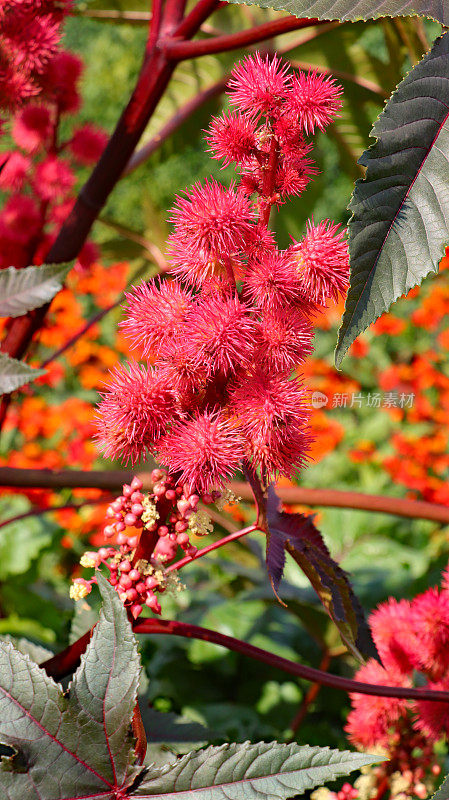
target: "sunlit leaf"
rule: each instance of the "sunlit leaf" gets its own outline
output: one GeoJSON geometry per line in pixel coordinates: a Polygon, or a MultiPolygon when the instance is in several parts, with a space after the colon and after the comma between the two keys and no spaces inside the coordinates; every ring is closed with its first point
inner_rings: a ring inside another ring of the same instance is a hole
{"type": "Polygon", "coordinates": [[[0,317],[18,317],[33,309],[37,308],[49,301],[59,292],[68,273],[71,268],[72,264],[49,264],[40,266],[31,266],[21,269],[17,269],[12,266],[0,271],[0,317]]]}
{"type": "Polygon", "coordinates": [[[156,800],[173,797],[181,791],[184,800],[198,800],[202,797],[212,800],[259,800],[264,797],[268,800],[284,800],[304,792],[318,785],[377,761],[378,757],[358,753],[292,744],[264,743],[253,744],[246,742],[242,744],[226,744],[220,747],[213,747],[185,756],[172,765],[162,768],[159,775],[145,780],[136,791],[135,797],[152,797],[156,800]]]}
{"type": "Polygon", "coordinates": [[[37,378],[45,374],[45,370],[34,368],[19,360],[12,358],[4,353],[0,353],[0,395],[11,392],[37,378]]]}
{"type": "MultiPolygon", "coordinates": [[[[301,18],[317,18],[323,20],[355,21],[373,19],[384,16],[385,17],[406,16],[416,14],[433,18],[445,25],[449,24],[449,6],[440,0],[403,0],[399,3],[395,0],[332,0],[282,0],[245,0],[245,5],[257,5],[261,7],[284,11],[301,18]]],[[[231,2],[238,2],[238,0],[231,0],[231,2]]]]}

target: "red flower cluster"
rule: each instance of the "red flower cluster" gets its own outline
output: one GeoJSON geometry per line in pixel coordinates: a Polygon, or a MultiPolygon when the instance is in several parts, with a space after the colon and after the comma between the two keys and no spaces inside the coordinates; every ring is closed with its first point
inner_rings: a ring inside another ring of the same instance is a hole
{"type": "Polygon", "coordinates": [[[63,20],[71,8],[72,0],[1,0],[0,5],[0,107],[7,110],[14,109],[26,100],[40,93],[46,81],[47,73],[52,70],[52,62],[56,54],[61,34],[60,27],[63,20]]]}
{"type": "MultiPolygon", "coordinates": [[[[96,552],[86,552],[80,562],[82,567],[97,568],[103,565],[109,570],[108,580],[116,589],[121,599],[135,619],[140,614],[144,605],[157,614],[161,614],[161,607],[156,595],[162,593],[168,588],[181,589],[175,573],[165,568],[166,564],[175,559],[179,547],[190,557],[197,553],[197,547],[191,544],[190,537],[206,535],[211,529],[210,519],[205,510],[198,508],[200,499],[207,505],[217,500],[221,496],[218,492],[208,495],[189,494],[183,486],[174,482],[164,470],[154,469],[151,474],[153,485],[152,491],[145,496],[142,492],[142,481],[135,476],[130,485],[123,485],[123,493],[110,504],[106,512],[108,523],[104,529],[106,539],[115,539],[117,547],[102,547],[96,552]],[[152,553],[150,558],[145,558],[147,549],[152,553]]],[[[89,580],[77,577],[73,582],[70,593],[75,600],[87,596],[96,581],[95,577],[89,580]]]]}
{"type": "MultiPolygon", "coordinates": [[[[96,163],[107,141],[104,132],[89,125],[77,127],[69,140],[61,142],[59,138],[59,122],[62,115],[78,110],[81,101],[77,85],[82,72],[82,63],[78,57],[68,51],[59,51],[41,63],[39,102],[31,101],[16,110],[11,126],[11,135],[19,150],[2,153],[3,166],[0,175],[0,188],[10,195],[0,213],[0,268],[11,266],[22,267],[43,262],[61,224],[71,209],[71,196],[76,178],[73,166],[96,163]]],[[[89,242],[80,253],[78,264],[85,266],[94,262],[97,252],[89,242]]],[[[27,14],[33,7],[33,3],[16,3],[10,7],[19,5],[27,14]]],[[[54,6],[63,7],[62,3],[45,3],[41,1],[39,8],[54,6]]],[[[40,17],[35,15],[36,24],[40,17]]]]}
{"type": "Polygon", "coordinates": [[[290,476],[305,463],[310,442],[305,388],[292,372],[312,351],[312,318],[318,308],[344,291],[348,282],[348,251],[343,235],[333,223],[309,224],[304,239],[281,252],[268,225],[270,209],[305,188],[313,173],[305,135],[328,124],[339,109],[340,87],[316,74],[292,74],[276,57],[262,59],[258,53],[237,64],[229,83],[230,101],[237,110],[213,120],[207,138],[218,159],[236,163],[240,182],[227,188],[212,180],[194,186],[179,199],[170,216],[174,227],[169,243],[174,279],[161,282],[153,281],[136,288],[127,296],[128,306],[122,329],[149,364],[130,363],[118,367],[99,407],[99,441],[104,454],[134,463],[150,452],[191,492],[203,493],[224,485],[246,458],[267,479],[280,474],[290,476]]]}
{"type": "MultiPolygon", "coordinates": [[[[426,684],[430,689],[447,691],[449,687],[449,568],[443,573],[442,588],[431,588],[411,601],[390,599],[378,607],[370,617],[370,626],[382,663],[371,660],[357,672],[356,677],[360,681],[382,685],[410,687],[418,677],[419,685],[426,684]]],[[[388,752],[389,760],[378,772],[379,779],[401,773],[407,784],[402,788],[406,796],[426,797],[425,777],[439,775],[439,767],[433,745],[449,733],[449,708],[447,703],[393,699],[354,694],[351,697],[353,707],[348,717],[346,729],[352,742],[363,749],[382,746],[388,752]]]]}

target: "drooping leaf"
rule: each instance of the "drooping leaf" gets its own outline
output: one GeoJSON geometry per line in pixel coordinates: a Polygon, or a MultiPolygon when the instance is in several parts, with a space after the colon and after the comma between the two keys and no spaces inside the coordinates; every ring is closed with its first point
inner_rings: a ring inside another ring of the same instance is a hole
{"type": "Polygon", "coordinates": [[[14,391],[20,387],[45,374],[45,370],[33,368],[24,362],[13,358],[4,353],[0,353],[0,395],[14,391]]]}
{"type": "Polygon", "coordinates": [[[218,747],[211,747],[196,753],[190,753],[173,764],[161,769],[160,774],[146,779],[137,789],[135,797],[151,797],[155,800],[174,797],[177,793],[182,792],[183,800],[198,800],[202,797],[212,800],[258,800],[266,796],[267,800],[284,800],[351,771],[376,762],[380,758],[366,754],[293,744],[265,743],[253,744],[246,742],[242,744],[228,744],[218,747]]]}
{"type": "Polygon", "coordinates": [[[130,723],[136,697],[139,669],[137,647],[124,608],[115,591],[99,575],[99,584],[103,599],[103,608],[94,634],[66,695],[46,673],[9,643],[0,643],[0,740],[18,751],[12,758],[0,763],[0,786],[7,800],[59,800],[95,797],[111,800],[118,796],[116,790],[130,787],[139,770],[132,765],[133,756],[130,723]]]}
{"type": "MultiPolygon", "coordinates": [[[[266,8],[285,11],[301,18],[317,18],[321,20],[328,20],[355,21],[373,19],[383,17],[407,16],[416,14],[433,18],[445,25],[449,24],[449,9],[446,3],[441,0],[404,0],[400,3],[394,0],[334,0],[285,0],[245,0],[245,5],[255,5],[266,8]]],[[[240,0],[231,0],[231,2],[240,2],[240,0]]]]}
{"type": "Polygon", "coordinates": [[[0,272],[0,317],[15,317],[23,315],[28,311],[39,307],[51,300],[60,289],[72,265],[66,264],[48,264],[40,266],[31,266],[21,269],[17,269],[12,266],[0,272]]]}
{"type": "Polygon", "coordinates": [[[352,212],[349,228],[349,244],[351,267],[351,281],[336,352],[336,362],[338,366],[350,344],[396,300],[430,273],[435,272],[449,242],[448,188],[449,182],[449,131],[447,98],[449,90],[449,36],[445,34],[437,40],[431,50],[400,84],[373,127],[372,134],[377,137],[376,143],[359,160],[367,169],[365,179],[358,181],[349,207],[352,212]]]}
{"type": "Polygon", "coordinates": [[[269,532],[267,538],[267,569],[276,591],[282,576],[279,542],[305,573],[330,616],[337,626],[343,640],[354,655],[360,660],[362,655],[375,657],[377,653],[361,606],[343,569],[333,560],[321,535],[310,516],[279,511],[280,501],[271,485],[268,490],[267,511],[267,520],[269,532]]]}

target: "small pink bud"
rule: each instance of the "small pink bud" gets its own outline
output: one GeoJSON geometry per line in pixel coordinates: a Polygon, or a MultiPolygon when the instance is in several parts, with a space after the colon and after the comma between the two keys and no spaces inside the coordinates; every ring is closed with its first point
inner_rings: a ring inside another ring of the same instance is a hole
{"type": "Polygon", "coordinates": [[[188,498],[190,506],[195,510],[197,506],[200,499],[198,495],[197,494],[193,494],[188,498]]]}
{"type": "Polygon", "coordinates": [[[140,503],[133,503],[131,507],[131,513],[137,516],[140,516],[143,512],[144,508],[143,507],[140,503]]]}
{"type": "Polygon", "coordinates": [[[167,536],[169,533],[169,529],[166,525],[162,525],[158,527],[158,535],[161,537],[167,536]]]}
{"type": "Polygon", "coordinates": [[[122,602],[125,603],[127,601],[127,597],[126,592],[119,592],[119,596],[122,602]]]}
{"type": "Polygon", "coordinates": [[[192,545],[186,550],[188,556],[194,557],[198,551],[198,548],[192,545]]]}
{"type": "Polygon", "coordinates": [[[181,498],[177,503],[177,507],[182,516],[183,514],[184,516],[185,511],[191,507],[190,501],[185,498],[181,498]]]}
{"type": "Polygon", "coordinates": [[[143,581],[141,581],[137,583],[135,587],[137,592],[141,595],[145,592],[147,588],[145,582],[143,581]]]}
{"type": "Polygon", "coordinates": [[[165,492],[165,496],[167,500],[172,501],[176,499],[176,494],[175,490],[171,489],[169,489],[165,492]]]}
{"type": "Polygon", "coordinates": [[[117,500],[113,501],[109,507],[110,508],[116,513],[120,511],[121,511],[123,505],[123,501],[116,499],[117,500]]]}
{"type": "Polygon", "coordinates": [[[113,517],[114,517],[114,508],[113,510],[112,506],[109,506],[106,511],[106,517],[110,518],[113,517]]]}
{"type": "Polygon", "coordinates": [[[141,519],[142,518],[137,518],[135,523],[134,526],[135,528],[139,529],[143,527],[143,523],[141,519]]]}
{"type": "Polygon", "coordinates": [[[118,583],[118,579],[116,574],[111,574],[109,578],[109,582],[112,586],[116,587],[118,583]]]}
{"type": "Polygon", "coordinates": [[[186,533],[180,533],[177,537],[177,541],[180,546],[184,549],[185,547],[190,545],[189,535],[186,533]]]}
{"type": "Polygon", "coordinates": [[[177,495],[182,495],[183,491],[183,490],[182,486],[178,485],[175,490],[177,495]]]}
{"type": "Polygon", "coordinates": [[[153,469],[151,473],[151,481],[154,483],[158,481],[165,476],[165,474],[163,470],[159,469],[153,469]]]}
{"type": "Polygon", "coordinates": [[[128,575],[124,574],[122,576],[121,574],[119,581],[119,585],[125,590],[129,590],[132,586],[132,582],[128,575]]]}
{"type": "Polygon", "coordinates": [[[161,607],[156,597],[153,593],[148,593],[145,603],[148,607],[152,609],[155,613],[159,614],[161,611],[161,607]]]}
{"type": "Polygon", "coordinates": [[[170,524],[174,524],[177,522],[178,518],[176,514],[172,513],[171,513],[169,517],[169,520],[170,524]]]}
{"type": "Polygon", "coordinates": [[[119,533],[117,537],[117,542],[120,546],[124,545],[128,543],[128,537],[123,533],[119,533]]]}
{"type": "Polygon", "coordinates": [[[138,542],[139,538],[138,536],[132,536],[134,537],[129,537],[127,541],[131,549],[135,548],[138,542]]]}
{"type": "Polygon", "coordinates": [[[140,491],[136,491],[132,494],[130,499],[132,503],[141,503],[144,498],[144,496],[140,491]]]}
{"type": "Polygon", "coordinates": [[[128,601],[133,602],[137,599],[138,595],[137,591],[133,588],[127,590],[126,594],[127,598],[128,601]]]}
{"type": "MultiPolygon", "coordinates": [[[[109,548],[101,547],[98,551],[98,557],[102,560],[104,560],[110,557],[110,552],[109,548]]],[[[95,557],[95,554],[91,554],[94,555],[95,557]]],[[[91,555],[90,552],[89,555],[91,555]]]]}
{"type": "Polygon", "coordinates": [[[131,613],[134,619],[138,619],[136,618],[141,614],[142,610],[142,606],[138,604],[133,604],[131,608],[131,613]]]}
{"type": "Polygon", "coordinates": [[[117,532],[121,532],[125,530],[126,527],[123,521],[121,519],[121,521],[116,523],[115,525],[115,529],[117,532]]]}
{"type": "Polygon", "coordinates": [[[121,521],[123,517],[123,515],[121,511],[119,512],[115,512],[114,515],[114,519],[117,521],[121,521]]]}
{"type": "Polygon", "coordinates": [[[122,573],[126,573],[131,571],[132,567],[131,563],[128,560],[124,560],[119,564],[121,572],[122,573]]]}
{"type": "Polygon", "coordinates": [[[130,570],[129,575],[130,579],[134,582],[139,581],[139,580],[141,577],[139,570],[135,569],[131,569],[131,572],[130,570]]]}
{"type": "Polygon", "coordinates": [[[152,577],[147,577],[145,581],[146,586],[148,590],[152,590],[158,586],[158,583],[156,579],[152,577]]]}
{"type": "Polygon", "coordinates": [[[143,485],[143,483],[141,479],[136,476],[133,478],[131,482],[131,487],[134,491],[138,491],[142,489],[143,485]]]}
{"type": "Polygon", "coordinates": [[[213,497],[209,494],[207,493],[203,495],[202,498],[203,503],[207,505],[213,503],[213,497]]]}
{"type": "Polygon", "coordinates": [[[184,521],[180,520],[182,521],[178,521],[175,525],[175,530],[179,533],[183,533],[188,527],[188,523],[184,521]]]}
{"type": "Polygon", "coordinates": [[[130,497],[133,492],[133,490],[130,485],[125,484],[123,487],[123,497],[128,498],[130,497]]]}
{"type": "Polygon", "coordinates": [[[115,535],[116,531],[116,530],[115,526],[111,525],[109,525],[104,528],[104,534],[106,538],[110,538],[115,535]]]}
{"type": "Polygon", "coordinates": [[[127,514],[126,514],[124,518],[124,522],[126,526],[133,527],[135,524],[137,517],[133,514],[129,513],[127,514]]]}

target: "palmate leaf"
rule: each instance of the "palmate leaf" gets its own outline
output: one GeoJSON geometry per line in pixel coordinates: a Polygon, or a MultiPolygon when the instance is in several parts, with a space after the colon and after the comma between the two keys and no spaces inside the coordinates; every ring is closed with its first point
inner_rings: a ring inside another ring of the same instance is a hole
{"type": "Polygon", "coordinates": [[[12,392],[33,380],[45,374],[45,370],[33,368],[24,362],[13,358],[4,353],[0,353],[0,395],[12,392]]]}
{"type": "Polygon", "coordinates": [[[346,351],[356,337],[390,307],[392,303],[430,273],[435,272],[449,242],[449,104],[449,36],[445,34],[437,40],[431,50],[400,84],[371,131],[378,140],[359,160],[367,169],[365,179],[358,181],[350,204],[349,243],[351,270],[351,280],[336,351],[336,363],[338,367],[346,351]]]}
{"type": "MultiPolygon", "coordinates": [[[[449,25],[449,6],[444,0],[309,0],[260,0],[244,0],[245,5],[257,5],[262,7],[285,11],[298,17],[313,18],[324,20],[359,21],[384,17],[406,16],[415,14],[432,18],[445,25],[449,25]]],[[[229,0],[234,3],[240,0],[229,0]]]]}
{"type": "Polygon", "coordinates": [[[280,501],[271,485],[268,490],[267,511],[268,534],[266,559],[268,572],[275,591],[277,591],[282,575],[285,557],[284,550],[288,552],[307,576],[327,611],[336,625],[345,644],[358,659],[363,660],[361,655],[377,657],[377,653],[361,606],[343,569],[333,560],[321,535],[310,516],[279,511],[280,501]]]}
{"type": "Polygon", "coordinates": [[[183,800],[260,800],[264,797],[268,800],[284,800],[368,764],[375,763],[380,758],[366,754],[293,744],[265,743],[253,744],[246,742],[242,744],[226,744],[220,747],[211,747],[196,753],[190,753],[173,764],[161,769],[160,774],[146,779],[137,789],[134,797],[161,800],[175,797],[181,791],[183,800]]]}
{"type": "Polygon", "coordinates": [[[62,287],[63,282],[72,265],[68,264],[48,264],[40,266],[31,266],[21,269],[17,269],[13,266],[0,271],[0,317],[19,317],[28,311],[39,307],[53,298],[62,287]]]}
{"type": "Polygon", "coordinates": [[[29,659],[8,643],[0,643],[0,740],[17,750],[17,754],[0,762],[0,785],[2,796],[10,800],[58,800],[96,797],[113,800],[119,787],[130,787],[139,770],[132,765],[133,752],[130,722],[136,699],[139,670],[137,647],[122,604],[114,590],[99,575],[99,583],[103,598],[103,607],[99,623],[66,695],[61,688],[29,659]]]}

